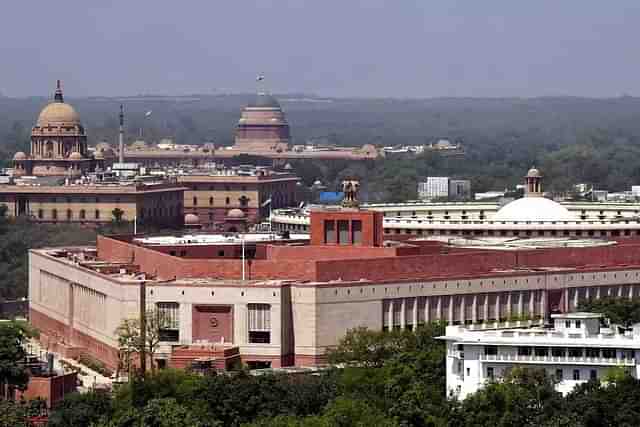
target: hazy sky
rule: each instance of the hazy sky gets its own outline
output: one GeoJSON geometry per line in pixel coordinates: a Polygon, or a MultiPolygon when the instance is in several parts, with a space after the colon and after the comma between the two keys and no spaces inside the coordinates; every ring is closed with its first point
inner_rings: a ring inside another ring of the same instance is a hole
{"type": "Polygon", "coordinates": [[[581,95],[596,96],[640,95],[640,0],[438,0],[291,0],[99,0],[3,0],[0,17],[0,92],[12,96],[50,94],[56,78],[62,78],[67,96],[240,92],[255,91],[255,75],[264,73],[272,92],[304,92],[330,96],[392,96],[396,97],[581,95]]]}

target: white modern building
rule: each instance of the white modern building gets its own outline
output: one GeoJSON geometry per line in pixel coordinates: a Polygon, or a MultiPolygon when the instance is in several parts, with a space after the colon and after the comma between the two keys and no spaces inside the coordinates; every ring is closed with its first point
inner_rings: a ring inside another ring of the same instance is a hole
{"type": "MultiPolygon", "coordinates": [[[[572,390],[574,386],[592,379],[603,379],[612,368],[622,368],[638,379],[638,357],[640,349],[640,325],[636,325],[632,331],[620,332],[617,327],[606,327],[601,314],[578,312],[552,315],[553,327],[547,328],[541,326],[508,327],[508,323],[494,324],[491,329],[485,325],[447,326],[446,335],[439,338],[447,341],[446,374],[447,394],[463,399],[476,391],[492,379],[499,379],[515,367],[542,369],[557,379],[557,390],[565,394],[572,390]]],[[[526,322],[511,322],[513,326],[521,325],[526,322]]]]}
{"type": "Polygon", "coordinates": [[[440,198],[448,198],[449,194],[449,177],[427,177],[426,181],[418,183],[418,197],[422,200],[430,200],[440,198]]]}

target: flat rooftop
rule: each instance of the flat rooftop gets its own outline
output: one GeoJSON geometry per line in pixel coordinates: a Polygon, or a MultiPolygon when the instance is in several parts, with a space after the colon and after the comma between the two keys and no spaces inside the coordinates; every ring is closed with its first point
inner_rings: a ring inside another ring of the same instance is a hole
{"type": "Polygon", "coordinates": [[[132,242],[147,246],[181,246],[188,245],[192,246],[205,245],[225,245],[223,244],[235,245],[242,244],[243,240],[246,243],[260,243],[278,241],[287,241],[294,240],[309,241],[309,234],[292,234],[285,236],[274,233],[240,233],[231,235],[217,234],[187,234],[179,236],[161,236],[134,238],[132,242]]]}

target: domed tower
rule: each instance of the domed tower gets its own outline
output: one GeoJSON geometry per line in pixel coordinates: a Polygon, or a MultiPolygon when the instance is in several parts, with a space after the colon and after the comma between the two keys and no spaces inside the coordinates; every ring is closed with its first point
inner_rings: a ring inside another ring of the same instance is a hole
{"type": "Polygon", "coordinates": [[[262,92],[257,95],[255,101],[246,106],[243,110],[236,129],[234,149],[250,152],[261,151],[284,151],[288,148],[290,137],[290,133],[289,126],[281,107],[277,100],[271,95],[262,92]]]}
{"type": "Polygon", "coordinates": [[[25,172],[38,176],[76,176],[81,175],[83,171],[90,170],[94,162],[88,155],[87,146],[87,139],[85,130],[80,121],[79,115],[72,106],[64,102],[60,81],[58,80],[54,98],[41,112],[31,134],[31,153],[24,167],[25,172]]]}
{"type": "Polygon", "coordinates": [[[526,183],[525,192],[525,197],[543,197],[542,182],[542,175],[539,170],[533,167],[528,172],[525,178],[525,185],[526,183]]]}

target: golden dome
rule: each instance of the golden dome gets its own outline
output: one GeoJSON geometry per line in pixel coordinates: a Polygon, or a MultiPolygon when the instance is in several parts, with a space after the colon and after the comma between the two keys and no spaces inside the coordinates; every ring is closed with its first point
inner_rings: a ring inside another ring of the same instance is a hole
{"type": "Polygon", "coordinates": [[[59,81],[58,79],[56,91],[54,97],[54,101],[47,105],[41,112],[37,121],[37,125],[41,127],[49,125],[57,126],[64,125],[80,125],[80,119],[78,114],[72,106],[64,102],[60,79],[59,81]]]}
{"type": "Polygon", "coordinates": [[[45,107],[41,112],[38,118],[37,123],[38,126],[43,127],[49,125],[59,126],[60,125],[80,125],[80,119],[79,115],[72,106],[63,102],[52,102],[45,107]]]}

